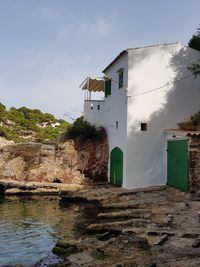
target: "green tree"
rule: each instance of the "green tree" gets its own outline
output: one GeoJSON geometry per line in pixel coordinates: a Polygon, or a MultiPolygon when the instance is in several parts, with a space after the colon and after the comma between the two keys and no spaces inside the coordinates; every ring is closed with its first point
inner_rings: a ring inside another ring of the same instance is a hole
{"type": "Polygon", "coordinates": [[[31,109],[24,107],[17,108],[13,107],[7,110],[4,105],[0,103],[0,136],[15,142],[40,141],[57,141],[60,135],[67,131],[71,124],[61,119],[59,120],[54,117],[54,115],[48,113],[44,113],[38,109],[31,109]],[[43,127],[43,123],[45,123],[45,127],[43,127]]]}
{"type": "Polygon", "coordinates": [[[1,102],[0,105],[0,121],[3,121],[5,119],[6,113],[6,108],[1,102]]]}
{"type": "Polygon", "coordinates": [[[189,40],[188,45],[189,47],[197,50],[200,51],[200,35],[199,34],[197,35],[193,35],[191,39],[189,40]]]}
{"type": "MultiPolygon", "coordinates": [[[[188,46],[191,48],[196,49],[194,50],[200,51],[200,28],[197,28],[197,30],[196,34],[194,34],[190,40],[189,39],[188,46]]],[[[195,77],[199,75],[200,75],[200,59],[198,62],[191,64],[193,65],[187,68],[190,69],[195,76],[195,77]]]]}
{"type": "Polygon", "coordinates": [[[194,33],[191,39],[189,40],[188,45],[190,47],[199,51],[200,51],[200,28],[197,28],[195,35],[194,33]]]}

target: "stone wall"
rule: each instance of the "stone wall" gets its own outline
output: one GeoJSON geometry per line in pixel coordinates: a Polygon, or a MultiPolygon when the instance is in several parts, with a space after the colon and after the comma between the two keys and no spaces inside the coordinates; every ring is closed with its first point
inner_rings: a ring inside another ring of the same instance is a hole
{"type": "Polygon", "coordinates": [[[63,183],[84,183],[84,177],[90,178],[94,180],[98,180],[103,181],[107,180],[108,152],[108,145],[106,139],[102,142],[87,142],[83,143],[71,140],[67,141],[68,142],[57,144],[41,144],[35,143],[19,145],[12,145],[6,146],[0,149],[0,179],[12,179],[16,181],[23,181],[27,182],[31,181],[40,182],[54,182],[59,181],[63,183]]]}
{"type": "Polygon", "coordinates": [[[195,192],[200,190],[200,136],[192,136],[191,138],[190,136],[189,149],[189,175],[190,183],[189,181],[190,192],[195,192]]]}

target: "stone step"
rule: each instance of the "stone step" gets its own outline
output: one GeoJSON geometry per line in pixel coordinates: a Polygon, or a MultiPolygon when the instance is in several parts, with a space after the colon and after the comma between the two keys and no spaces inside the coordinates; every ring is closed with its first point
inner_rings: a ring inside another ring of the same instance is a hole
{"type": "Polygon", "coordinates": [[[112,229],[118,229],[122,230],[125,227],[132,227],[130,226],[141,227],[145,226],[151,221],[144,219],[131,219],[129,220],[123,221],[119,221],[103,223],[92,224],[88,226],[87,227],[87,231],[90,232],[104,232],[108,231],[112,229]]]}
{"type": "Polygon", "coordinates": [[[132,202],[130,203],[125,202],[121,202],[119,203],[114,203],[104,204],[101,206],[105,209],[124,209],[122,210],[127,209],[135,209],[139,208],[140,204],[136,204],[132,202]]]}
{"type": "Polygon", "coordinates": [[[151,217],[151,216],[148,210],[146,209],[137,209],[133,210],[118,211],[114,212],[100,213],[96,216],[100,219],[108,219],[125,218],[123,219],[130,218],[140,218],[147,219],[151,217]]]}

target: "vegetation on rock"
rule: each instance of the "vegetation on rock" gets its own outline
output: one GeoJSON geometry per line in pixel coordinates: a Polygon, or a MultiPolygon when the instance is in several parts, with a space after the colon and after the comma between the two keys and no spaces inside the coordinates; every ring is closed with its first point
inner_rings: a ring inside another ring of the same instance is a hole
{"type": "Polygon", "coordinates": [[[61,141],[65,141],[69,139],[78,139],[82,141],[92,140],[93,141],[99,141],[103,140],[106,136],[106,132],[104,128],[102,127],[100,127],[98,128],[88,122],[83,120],[83,117],[81,117],[77,119],[76,120],[67,130],[63,135],[61,139],[61,141]]]}
{"type": "Polygon", "coordinates": [[[0,136],[4,137],[8,140],[12,140],[17,143],[24,143],[28,141],[41,141],[39,142],[47,141],[56,141],[59,136],[71,125],[64,120],[60,119],[56,119],[53,115],[48,113],[44,113],[38,109],[31,109],[24,107],[18,108],[12,107],[9,109],[5,108],[7,107],[0,102],[0,136]]]}
{"type": "Polygon", "coordinates": [[[189,120],[185,122],[180,123],[179,126],[180,129],[183,130],[193,131],[200,130],[200,111],[196,113],[192,116],[191,116],[190,120],[189,120]]]}
{"type": "Polygon", "coordinates": [[[200,111],[196,113],[191,117],[192,124],[195,126],[200,127],[200,111]]]}

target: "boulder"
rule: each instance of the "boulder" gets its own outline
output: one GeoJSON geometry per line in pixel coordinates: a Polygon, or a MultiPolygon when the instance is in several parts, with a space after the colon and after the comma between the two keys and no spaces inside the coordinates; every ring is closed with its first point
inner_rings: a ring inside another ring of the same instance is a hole
{"type": "Polygon", "coordinates": [[[106,241],[114,237],[119,236],[120,232],[118,231],[111,230],[109,231],[108,231],[102,234],[98,237],[98,240],[102,241],[106,241]]]}
{"type": "Polygon", "coordinates": [[[75,253],[77,253],[81,250],[78,247],[79,242],[75,240],[71,240],[67,241],[63,240],[59,240],[61,241],[58,241],[52,251],[54,254],[59,255],[63,255],[68,256],[75,253]]]}

